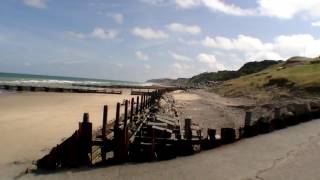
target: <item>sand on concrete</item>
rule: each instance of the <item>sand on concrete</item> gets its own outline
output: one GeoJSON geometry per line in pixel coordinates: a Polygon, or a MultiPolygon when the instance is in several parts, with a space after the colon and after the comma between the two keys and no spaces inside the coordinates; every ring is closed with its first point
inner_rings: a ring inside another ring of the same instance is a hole
{"type": "Polygon", "coordinates": [[[108,120],[113,120],[115,116],[115,111],[116,103],[135,96],[129,95],[129,90],[125,90],[122,95],[104,94],[87,94],[65,93],[28,92],[0,95],[0,144],[0,178],[9,179],[11,178],[31,165],[33,160],[37,159],[49,152],[51,148],[58,144],[64,139],[72,135],[74,131],[78,129],[78,122],[82,121],[83,112],[88,112],[90,116],[90,120],[93,124],[93,129],[102,125],[102,111],[104,105],[108,105],[109,112],[108,116],[108,120]]]}

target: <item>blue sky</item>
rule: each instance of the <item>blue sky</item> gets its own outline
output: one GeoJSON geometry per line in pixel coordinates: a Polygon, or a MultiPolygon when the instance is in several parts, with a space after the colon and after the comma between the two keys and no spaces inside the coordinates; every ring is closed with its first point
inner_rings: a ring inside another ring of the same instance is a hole
{"type": "Polygon", "coordinates": [[[0,8],[0,71],[7,72],[70,76],[137,81],[144,81],[152,78],[175,77],[188,77],[206,71],[215,71],[227,69],[237,69],[247,61],[260,61],[266,59],[286,59],[295,55],[314,57],[320,55],[320,0],[314,0],[148,0],[2,0],[0,8]]]}

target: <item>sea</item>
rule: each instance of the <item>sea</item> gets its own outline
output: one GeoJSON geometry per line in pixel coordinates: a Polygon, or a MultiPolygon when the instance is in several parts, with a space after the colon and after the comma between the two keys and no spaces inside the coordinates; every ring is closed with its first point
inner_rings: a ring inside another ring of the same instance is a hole
{"type": "Polygon", "coordinates": [[[116,85],[126,85],[143,86],[148,85],[147,83],[139,82],[122,81],[112,80],[98,79],[84,78],[74,77],[54,76],[40,75],[28,74],[6,73],[4,73],[0,72],[0,85],[23,85],[51,87],[61,87],[66,88],[73,87],[76,85],[97,85],[101,86],[116,85]]]}

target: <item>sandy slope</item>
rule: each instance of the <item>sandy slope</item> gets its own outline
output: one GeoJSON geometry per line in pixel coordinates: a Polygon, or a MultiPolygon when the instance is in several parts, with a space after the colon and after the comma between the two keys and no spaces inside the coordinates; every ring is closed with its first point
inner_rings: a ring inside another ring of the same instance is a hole
{"type": "Polygon", "coordinates": [[[204,90],[195,90],[190,92],[176,92],[170,93],[175,100],[175,106],[181,114],[180,115],[182,119],[187,118],[191,118],[195,122],[201,125],[201,127],[205,129],[210,128],[214,128],[219,130],[220,128],[225,127],[238,128],[243,126],[244,122],[245,110],[234,107],[244,105],[249,105],[253,103],[253,102],[247,99],[235,98],[225,98],[213,93],[210,93],[204,90]]]}
{"type": "Polygon", "coordinates": [[[121,101],[125,98],[131,97],[128,90],[122,95],[85,94],[59,93],[20,93],[0,96],[0,135],[0,179],[5,178],[12,177],[24,170],[30,165],[32,161],[42,156],[49,151],[52,147],[61,142],[62,139],[70,136],[78,127],[78,122],[82,120],[82,116],[84,112],[89,112],[90,120],[95,128],[102,125],[102,111],[103,105],[109,105],[109,120],[114,118],[115,114],[115,108],[116,102],[121,101]]]}

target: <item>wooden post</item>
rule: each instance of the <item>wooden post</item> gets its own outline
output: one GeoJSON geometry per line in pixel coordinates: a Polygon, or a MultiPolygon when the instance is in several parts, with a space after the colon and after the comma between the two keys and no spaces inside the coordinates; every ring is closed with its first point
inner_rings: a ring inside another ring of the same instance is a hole
{"type": "Polygon", "coordinates": [[[190,140],[191,142],[192,137],[192,133],[191,126],[192,120],[190,119],[185,119],[185,137],[183,137],[187,140],[190,140]]]}
{"type": "Polygon", "coordinates": [[[105,140],[106,140],[107,123],[108,111],[108,107],[109,106],[105,105],[103,111],[103,117],[102,132],[102,139],[105,140]]]}
{"type": "Polygon", "coordinates": [[[116,112],[116,118],[114,124],[114,140],[117,142],[119,139],[119,129],[120,113],[120,103],[117,103],[116,112]]]}
{"type": "Polygon", "coordinates": [[[280,119],[280,117],[281,113],[280,108],[279,109],[278,107],[274,109],[274,119],[280,119]]]}
{"type": "Polygon", "coordinates": [[[124,125],[122,139],[123,143],[122,141],[121,153],[122,152],[121,154],[122,158],[121,156],[122,161],[125,161],[127,159],[128,155],[129,142],[128,131],[127,123],[128,117],[128,100],[126,100],[125,103],[124,121],[124,125]]]}
{"type": "Polygon", "coordinates": [[[120,103],[117,103],[116,112],[116,118],[114,124],[114,145],[115,143],[114,150],[114,157],[115,161],[119,161],[121,154],[121,149],[120,151],[121,144],[121,140],[120,142],[121,135],[119,127],[120,115],[120,103]]]}
{"type": "Polygon", "coordinates": [[[136,114],[140,113],[139,112],[139,96],[137,96],[136,109],[136,114]]]}
{"type": "Polygon", "coordinates": [[[252,113],[251,111],[247,111],[245,115],[245,126],[250,126],[251,125],[252,113]]]}
{"type": "Polygon", "coordinates": [[[221,142],[224,144],[231,143],[235,141],[236,139],[236,133],[235,129],[231,128],[221,128],[221,142]]]}
{"type": "Polygon", "coordinates": [[[140,113],[142,113],[143,105],[143,95],[141,95],[140,108],[140,113]]]}
{"type": "Polygon", "coordinates": [[[152,145],[151,149],[150,158],[152,161],[155,157],[155,151],[156,147],[155,146],[155,137],[156,137],[155,133],[155,129],[152,128],[152,145]]]}
{"type": "Polygon", "coordinates": [[[134,112],[133,113],[134,109],[134,98],[132,98],[131,101],[131,105],[130,118],[130,122],[131,124],[133,120],[133,116],[134,112]]]}
{"type": "Polygon", "coordinates": [[[142,103],[141,101],[142,106],[142,110],[144,110],[145,104],[145,94],[143,92],[142,97],[142,103]]]}
{"type": "MultiPolygon", "coordinates": [[[[102,133],[102,138],[103,142],[107,141],[105,140],[107,140],[106,134],[107,128],[107,123],[108,111],[108,107],[106,104],[103,109],[103,118],[102,133]]],[[[106,148],[104,143],[103,144],[103,146],[101,148],[101,153],[102,161],[106,161],[106,148]]]]}
{"type": "Polygon", "coordinates": [[[92,123],[89,122],[89,115],[88,113],[84,113],[83,117],[83,121],[79,123],[78,137],[79,139],[79,153],[77,158],[78,158],[80,164],[83,165],[89,165],[91,164],[90,159],[88,155],[88,153],[91,153],[92,137],[92,123]]]}

